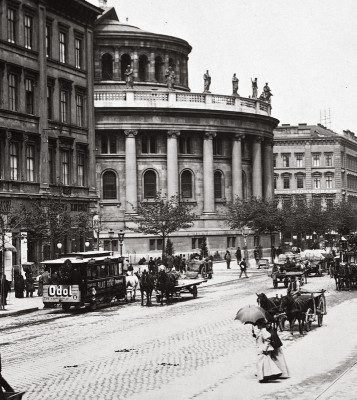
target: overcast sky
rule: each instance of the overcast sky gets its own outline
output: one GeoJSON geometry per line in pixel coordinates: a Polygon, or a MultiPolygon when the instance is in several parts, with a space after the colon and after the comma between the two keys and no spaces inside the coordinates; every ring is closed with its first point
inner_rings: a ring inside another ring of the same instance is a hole
{"type": "MultiPolygon", "coordinates": [[[[128,17],[128,23],[147,31],[179,37],[189,42],[193,49],[189,57],[189,85],[192,92],[203,92],[203,74],[208,69],[212,79],[210,91],[216,94],[231,94],[233,72],[239,79],[239,95],[246,97],[251,96],[251,78],[257,77],[259,95],[267,81],[272,91],[272,115],[284,123],[296,124],[301,123],[315,124],[320,122],[320,114],[328,116],[330,109],[331,123],[324,124],[339,134],[346,129],[357,132],[357,0],[167,0],[108,0],[106,5],[115,7],[120,21],[125,23],[128,17]]],[[[95,6],[100,3],[96,0],[90,0],[95,6]]]]}

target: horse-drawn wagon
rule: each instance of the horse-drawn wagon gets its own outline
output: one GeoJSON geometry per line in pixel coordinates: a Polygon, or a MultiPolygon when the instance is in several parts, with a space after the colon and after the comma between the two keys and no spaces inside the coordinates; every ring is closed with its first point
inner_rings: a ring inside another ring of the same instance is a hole
{"type": "Polygon", "coordinates": [[[171,298],[176,299],[180,299],[182,294],[192,294],[193,298],[197,298],[198,292],[198,285],[203,284],[201,283],[207,282],[207,279],[179,279],[175,281],[175,285],[170,288],[166,285],[167,290],[160,290],[160,283],[156,288],[156,298],[157,302],[163,304],[162,303],[165,298],[168,302],[171,298]]]}
{"type": "Polygon", "coordinates": [[[294,277],[300,281],[300,286],[304,285],[303,284],[303,279],[304,273],[301,269],[300,265],[294,264],[290,265],[286,262],[275,262],[272,268],[271,275],[272,280],[274,288],[278,288],[278,283],[283,283],[284,287],[287,288],[289,284],[289,280],[294,277]]]}
{"type": "Polygon", "coordinates": [[[191,277],[196,277],[200,274],[203,279],[207,278],[211,279],[213,275],[213,264],[211,259],[207,257],[206,259],[200,260],[198,258],[194,258],[189,261],[187,265],[187,274],[191,277]]]}

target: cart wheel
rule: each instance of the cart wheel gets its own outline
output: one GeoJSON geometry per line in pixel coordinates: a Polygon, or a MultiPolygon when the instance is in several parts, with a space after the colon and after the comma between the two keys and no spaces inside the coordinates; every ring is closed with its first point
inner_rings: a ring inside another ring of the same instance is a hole
{"type": "Polygon", "coordinates": [[[275,280],[273,282],[273,287],[276,288],[278,287],[278,282],[279,281],[275,280]]]}
{"type": "Polygon", "coordinates": [[[68,303],[62,303],[62,308],[64,311],[68,311],[70,309],[71,305],[68,303]]]}
{"type": "Polygon", "coordinates": [[[201,276],[204,280],[207,276],[206,267],[204,266],[202,266],[201,271],[201,276]]]}
{"type": "Polygon", "coordinates": [[[312,310],[310,308],[306,311],[305,318],[305,328],[306,332],[310,331],[311,329],[312,322],[310,318],[312,314],[312,310]]]}
{"type": "Polygon", "coordinates": [[[197,298],[198,291],[197,286],[193,286],[192,290],[192,294],[194,299],[197,298]]]}

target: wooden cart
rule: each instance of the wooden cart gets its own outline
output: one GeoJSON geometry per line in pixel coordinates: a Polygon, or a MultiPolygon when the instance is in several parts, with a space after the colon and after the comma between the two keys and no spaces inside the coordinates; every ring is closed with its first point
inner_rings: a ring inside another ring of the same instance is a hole
{"type": "MultiPolygon", "coordinates": [[[[198,293],[198,289],[197,286],[205,282],[207,282],[207,279],[179,279],[177,283],[174,288],[172,297],[176,299],[180,299],[182,294],[188,294],[186,293],[192,294],[193,298],[197,298],[198,293]]],[[[162,298],[167,300],[164,295],[163,296],[160,292],[156,292],[156,298],[157,302],[161,302],[162,298]]]]}

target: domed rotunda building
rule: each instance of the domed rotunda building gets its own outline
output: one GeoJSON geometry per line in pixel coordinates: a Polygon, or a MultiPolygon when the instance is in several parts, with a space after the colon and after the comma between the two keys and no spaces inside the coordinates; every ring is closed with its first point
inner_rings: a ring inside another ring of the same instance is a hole
{"type": "Polygon", "coordinates": [[[95,72],[96,177],[100,197],[98,213],[103,229],[98,229],[100,238],[107,247],[112,246],[115,251],[118,243],[108,236],[108,230],[125,232],[124,255],[133,254],[146,257],[149,253],[161,250],[162,242],[159,237],[145,235],[131,230],[130,216],[135,212],[138,202],[155,198],[156,194],[179,195],[182,201],[192,204],[197,217],[192,228],[174,233],[171,237],[176,253],[188,253],[196,250],[205,236],[211,252],[241,245],[241,232],[230,231],[222,219],[222,212],[226,204],[236,197],[245,198],[252,196],[272,198],[274,193],[273,162],[273,132],[279,121],[272,117],[270,102],[263,99],[210,93],[208,89],[203,93],[192,93],[189,88],[188,75],[188,58],[192,47],[184,40],[171,36],[146,32],[134,26],[120,22],[114,8],[107,8],[97,22],[94,34],[95,72]],[[166,80],[169,73],[173,74],[174,78],[166,80]]]}

